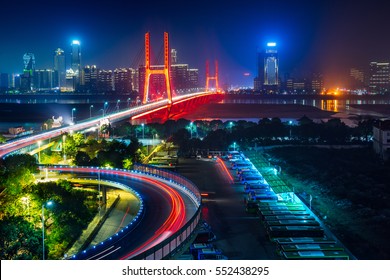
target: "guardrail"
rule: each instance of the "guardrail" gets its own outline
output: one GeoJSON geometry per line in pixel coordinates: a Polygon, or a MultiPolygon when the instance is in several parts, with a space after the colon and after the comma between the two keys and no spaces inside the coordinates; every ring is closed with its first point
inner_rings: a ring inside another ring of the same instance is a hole
{"type": "Polygon", "coordinates": [[[156,167],[150,165],[138,164],[134,164],[133,169],[136,171],[142,172],[147,174],[159,176],[173,181],[182,187],[189,190],[195,197],[199,204],[200,204],[201,200],[201,195],[198,189],[195,184],[183,176],[171,171],[156,167]]]}
{"type": "MultiPolygon", "coordinates": [[[[140,164],[134,164],[134,170],[87,167],[90,168],[95,169],[94,172],[103,172],[109,170],[119,170],[131,173],[139,173],[160,178],[160,179],[168,181],[176,185],[181,188],[194,198],[197,203],[197,210],[191,218],[182,228],[160,243],[144,252],[129,259],[137,260],[141,259],[150,260],[158,260],[170,257],[182,248],[182,247],[193,234],[201,218],[201,196],[199,191],[195,184],[186,178],[176,173],[152,166],[140,164]]],[[[131,224],[122,229],[120,233],[125,231],[135,223],[136,223],[140,220],[138,214],[131,224]]],[[[109,238],[104,242],[98,245],[112,242],[118,236],[118,232],[116,235],[109,238]]],[[[88,250],[97,249],[104,246],[94,246],[88,250]]],[[[62,167],[60,166],[52,166],[49,168],[56,171],[56,167],[62,167]]],[[[140,216],[143,212],[143,205],[141,205],[140,216]]],[[[77,259],[77,254],[72,257],[72,259],[77,259]]],[[[87,250],[84,251],[79,253],[86,253],[87,250]]]]}
{"type": "Polygon", "coordinates": [[[134,164],[134,170],[136,171],[166,178],[191,191],[197,199],[199,203],[198,209],[190,220],[178,231],[164,241],[142,253],[130,259],[133,260],[159,260],[170,257],[180,250],[187,241],[193,234],[195,229],[196,229],[201,218],[201,207],[200,209],[201,196],[199,191],[195,184],[186,178],[176,173],[152,166],[140,164],[134,164]]]}

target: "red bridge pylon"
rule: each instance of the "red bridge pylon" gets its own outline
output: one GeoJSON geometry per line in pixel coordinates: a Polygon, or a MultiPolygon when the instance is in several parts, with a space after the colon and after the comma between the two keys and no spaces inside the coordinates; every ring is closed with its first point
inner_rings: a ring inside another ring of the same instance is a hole
{"type": "Polygon", "coordinates": [[[148,31],[145,35],[145,78],[144,87],[143,104],[146,104],[148,101],[149,90],[150,80],[150,76],[155,74],[160,75],[165,75],[165,81],[168,101],[169,107],[172,103],[172,97],[171,90],[170,77],[169,70],[170,72],[169,46],[169,42],[168,33],[164,32],[164,69],[151,69],[150,60],[150,34],[148,31]]]}
{"type": "Polygon", "coordinates": [[[207,59],[206,64],[206,91],[209,91],[209,81],[211,80],[215,80],[215,87],[218,92],[219,87],[218,78],[218,62],[219,61],[215,60],[215,74],[214,76],[210,76],[209,69],[209,62],[207,59]]]}

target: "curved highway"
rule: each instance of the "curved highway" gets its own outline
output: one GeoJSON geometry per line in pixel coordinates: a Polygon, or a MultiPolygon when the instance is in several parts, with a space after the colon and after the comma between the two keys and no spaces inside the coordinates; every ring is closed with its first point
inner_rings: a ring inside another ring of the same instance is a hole
{"type": "MultiPolygon", "coordinates": [[[[189,204],[190,198],[185,202],[183,197],[187,197],[175,188],[155,178],[126,171],[120,170],[100,170],[100,178],[118,182],[127,185],[131,185],[131,188],[140,193],[143,199],[144,205],[144,211],[141,222],[134,228],[127,232],[113,236],[112,241],[104,243],[76,255],[73,259],[106,259],[110,260],[119,259],[130,259],[156,245],[173,234],[185,224],[186,220],[186,203],[189,204]]],[[[96,177],[98,170],[95,168],[90,168],[80,167],[76,168],[68,167],[49,167],[48,169],[53,171],[68,172],[75,174],[88,174],[96,177]]]]}

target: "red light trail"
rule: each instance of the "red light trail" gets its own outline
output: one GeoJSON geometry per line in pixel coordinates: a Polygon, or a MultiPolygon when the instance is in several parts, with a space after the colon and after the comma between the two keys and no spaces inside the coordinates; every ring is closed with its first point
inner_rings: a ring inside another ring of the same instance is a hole
{"type": "Polygon", "coordinates": [[[98,172],[115,175],[119,175],[124,177],[142,180],[164,191],[170,197],[170,213],[168,217],[162,225],[158,229],[153,236],[134,250],[124,256],[120,259],[128,259],[141,253],[158,244],[173,234],[181,228],[185,220],[186,214],[185,204],[180,194],[172,187],[158,180],[137,174],[119,170],[89,168],[83,167],[48,167],[48,170],[53,171],[79,172],[92,173],[96,173],[98,172]]]}

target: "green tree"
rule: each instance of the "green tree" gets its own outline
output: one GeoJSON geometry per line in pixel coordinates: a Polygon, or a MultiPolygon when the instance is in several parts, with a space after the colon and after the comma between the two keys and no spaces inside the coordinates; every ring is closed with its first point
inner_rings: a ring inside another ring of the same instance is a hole
{"type": "Polygon", "coordinates": [[[86,166],[90,165],[90,159],[89,155],[85,152],[81,151],[78,151],[75,157],[74,162],[77,166],[86,166]]]}
{"type": "Polygon", "coordinates": [[[23,259],[28,260],[35,259],[39,259],[42,252],[42,238],[41,231],[34,229],[33,225],[26,221],[21,217],[10,216],[12,217],[6,217],[0,221],[0,259],[5,260],[10,260],[23,259]]]}
{"type": "Polygon", "coordinates": [[[81,133],[74,133],[72,136],[72,137],[74,141],[75,145],[79,147],[80,146],[83,144],[84,144],[85,138],[84,140],[84,135],[81,133]]]}
{"type": "Polygon", "coordinates": [[[6,138],[1,134],[0,135],[0,143],[5,143],[6,142],[6,138]]]}
{"type": "Polygon", "coordinates": [[[132,169],[133,165],[133,159],[129,157],[130,158],[125,158],[123,161],[123,168],[126,169],[132,169]]]}

